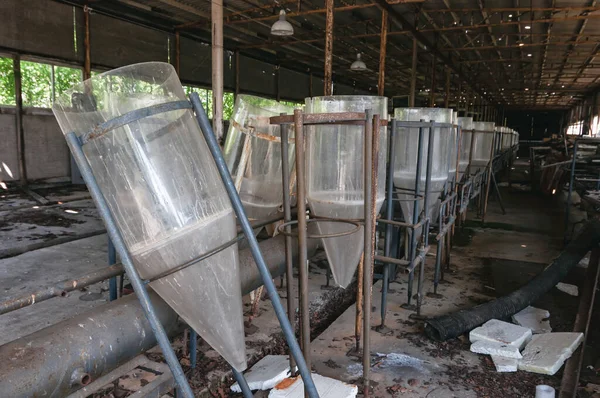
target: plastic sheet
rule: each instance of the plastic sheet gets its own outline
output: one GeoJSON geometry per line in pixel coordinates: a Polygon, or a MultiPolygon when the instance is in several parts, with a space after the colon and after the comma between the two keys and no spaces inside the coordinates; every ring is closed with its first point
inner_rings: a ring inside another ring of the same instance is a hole
{"type": "MultiPolygon", "coordinates": [[[[82,147],[141,278],[152,279],[190,261],[236,237],[236,229],[234,213],[210,153],[191,110],[171,111],[144,118],[108,132],[89,141],[82,147]]],[[[243,370],[246,364],[237,244],[217,254],[150,283],[151,287],[197,332],[236,369],[243,370]]],[[[173,67],[165,63],[154,62],[133,65],[106,72],[73,87],[58,98],[53,109],[63,132],[86,133],[98,124],[135,110],[185,99],[184,91],[173,67]]]]}
{"type": "Polygon", "coordinates": [[[473,122],[473,127],[475,131],[473,137],[474,142],[473,145],[473,151],[470,172],[473,174],[487,167],[492,155],[492,149],[494,141],[494,134],[495,126],[493,122],[473,122]]]}
{"type": "MultiPolygon", "coordinates": [[[[307,183],[307,196],[310,208],[318,216],[342,219],[364,219],[364,168],[363,164],[364,142],[364,127],[354,125],[316,125],[308,128],[307,157],[308,176],[307,183]]],[[[364,231],[362,227],[358,232],[340,237],[322,239],[335,282],[342,287],[348,286],[354,274],[364,247],[364,231]]],[[[374,114],[379,114],[382,119],[387,119],[387,98],[371,96],[333,96],[306,98],[306,113],[363,112],[367,109],[372,109],[374,114]]],[[[386,128],[382,127],[380,131],[377,196],[376,204],[378,213],[383,203],[385,195],[387,140],[386,128]]],[[[347,224],[328,222],[319,222],[318,227],[321,234],[337,233],[347,231],[353,227],[347,224]]]]}
{"type": "MultiPolygon", "coordinates": [[[[293,114],[294,108],[280,103],[276,101],[247,95],[238,95],[223,150],[224,156],[239,193],[247,214],[250,219],[262,220],[276,214],[282,203],[282,165],[280,135],[280,125],[270,125],[269,117],[284,114],[293,114]]],[[[290,143],[289,154],[290,173],[294,160],[294,144],[290,143]]],[[[293,139],[293,129],[288,127],[290,140],[293,139]]]]}

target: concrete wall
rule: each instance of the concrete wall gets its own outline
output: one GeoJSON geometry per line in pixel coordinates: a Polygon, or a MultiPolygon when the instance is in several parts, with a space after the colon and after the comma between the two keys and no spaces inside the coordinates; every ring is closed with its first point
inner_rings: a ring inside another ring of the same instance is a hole
{"type": "MultiPolygon", "coordinates": [[[[70,154],[62,133],[51,111],[43,109],[26,108],[23,117],[23,124],[26,172],[29,180],[36,180],[66,177],[70,177],[70,154]]],[[[17,139],[14,108],[0,108],[0,181],[11,181],[20,179],[17,150],[17,139]]]]}

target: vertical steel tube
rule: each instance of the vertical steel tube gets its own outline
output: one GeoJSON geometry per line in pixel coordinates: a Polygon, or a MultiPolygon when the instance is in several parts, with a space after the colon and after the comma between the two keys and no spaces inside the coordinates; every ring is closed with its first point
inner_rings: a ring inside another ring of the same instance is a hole
{"type": "Polygon", "coordinates": [[[446,80],[445,95],[444,108],[449,108],[450,98],[450,69],[447,69],[446,72],[446,80]]]}
{"type": "Polygon", "coordinates": [[[334,39],[333,37],[334,15],[334,0],[325,0],[326,16],[325,39],[325,44],[324,75],[324,86],[323,95],[328,96],[332,95],[332,71],[333,43],[334,39]]]}
{"type": "Polygon", "coordinates": [[[299,278],[299,292],[301,323],[301,344],[305,362],[309,370],[311,368],[310,337],[310,322],[309,309],[308,284],[307,232],[306,211],[306,191],[305,176],[306,172],[305,157],[305,143],[303,121],[303,112],[299,109],[294,109],[294,123],[297,181],[297,199],[298,221],[298,256],[299,278]]]}
{"type": "Polygon", "coordinates": [[[190,329],[189,337],[190,339],[189,345],[190,355],[190,365],[192,369],[195,369],[197,365],[197,334],[195,330],[191,328],[190,329]]]}
{"type": "MultiPolygon", "coordinates": [[[[393,220],[393,191],[394,187],[393,178],[395,155],[396,135],[397,125],[393,120],[392,125],[389,132],[390,136],[389,141],[386,189],[386,220],[393,220]]],[[[381,323],[379,327],[382,331],[385,327],[385,325],[387,310],[387,297],[389,285],[389,269],[390,265],[387,263],[383,263],[383,278],[382,283],[381,306],[380,310],[381,316],[381,323]]],[[[385,231],[385,237],[384,256],[389,257],[392,249],[393,226],[390,224],[386,224],[385,231]]]]}
{"type": "MultiPolygon", "coordinates": [[[[433,155],[433,150],[435,145],[434,138],[435,138],[434,131],[435,122],[433,120],[429,129],[428,149],[427,158],[426,175],[424,199],[424,204],[423,208],[426,215],[426,222],[424,223],[423,230],[422,246],[425,248],[428,247],[430,218],[428,213],[429,211],[430,191],[433,155]]],[[[421,308],[423,295],[422,290],[423,290],[424,278],[425,258],[422,258],[419,269],[419,274],[417,294],[417,314],[419,317],[421,308]]]]}
{"type": "Polygon", "coordinates": [[[244,397],[245,398],[253,398],[254,396],[248,385],[247,381],[242,373],[237,371],[237,370],[232,367],[232,371],[234,378],[240,387],[241,390],[244,397]]]}
{"type": "Polygon", "coordinates": [[[364,398],[370,397],[370,334],[371,328],[370,324],[371,306],[372,284],[372,274],[374,254],[374,225],[375,221],[374,216],[374,200],[373,195],[376,195],[376,190],[372,185],[377,183],[373,178],[376,173],[376,159],[373,152],[376,150],[376,136],[380,128],[374,128],[373,123],[373,112],[370,108],[365,110],[366,118],[364,132],[365,136],[364,143],[363,168],[364,172],[364,217],[365,221],[364,230],[364,260],[363,283],[363,366],[364,398]]]}
{"type": "Polygon", "coordinates": [[[20,55],[16,54],[13,59],[13,67],[15,86],[15,122],[17,138],[17,154],[19,169],[20,184],[23,186],[27,185],[27,175],[25,155],[25,148],[23,122],[22,84],[21,63],[20,55]]]}
{"type": "Polygon", "coordinates": [[[436,56],[432,55],[432,79],[430,93],[429,103],[429,107],[435,107],[436,87],[436,56]]]}
{"type": "Polygon", "coordinates": [[[218,140],[223,139],[223,80],[224,68],[223,25],[223,0],[211,0],[212,50],[212,70],[213,122],[213,130],[218,140]]]}
{"type": "MultiPolygon", "coordinates": [[[[484,223],[487,210],[491,180],[491,174],[495,172],[493,167],[494,161],[494,145],[492,145],[490,156],[490,160],[488,163],[487,170],[488,174],[487,179],[485,196],[483,204],[482,219],[482,223],[484,223]]],[[[494,135],[494,141],[495,139],[495,133],[494,135]]]]}
{"type": "MultiPolygon", "coordinates": [[[[215,162],[240,224],[248,242],[249,246],[262,278],[265,287],[267,291],[291,353],[295,359],[304,383],[305,389],[311,398],[318,398],[318,394],[308,366],[302,355],[302,351],[295,338],[294,331],[288,319],[274,284],[259,247],[258,243],[246,214],[240,198],[237,192],[215,136],[212,131],[207,115],[203,108],[197,93],[192,93],[190,98],[194,108],[198,122],[215,162]]],[[[300,184],[304,185],[304,180],[298,179],[298,187],[300,191],[300,184]]],[[[299,202],[299,212],[301,211],[299,202]]]]}
{"type": "Polygon", "coordinates": [[[240,57],[239,50],[236,50],[235,53],[235,99],[236,97],[236,100],[240,93],[240,57]]]}
{"type": "Polygon", "coordinates": [[[409,107],[415,107],[416,87],[416,83],[417,75],[416,68],[417,70],[418,52],[418,46],[416,38],[413,38],[412,56],[411,75],[410,87],[409,100],[409,107]]]}
{"type": "MultiPolygon", "coordinates": [[[[570,179],[567,199],[566,203],[565,218],[565,226],[564,243],[566,244],[569,239],[568,233],[569,227],[569,214],[571,209],[572,195],[575,176],[576,163],[576,159],[578,148],[578,144],[579,142],[577,138],[574,144],[570,174],[570,179]]],[[[530,161],[533,167],[534,158],[531,158],[530,161]]],[[[533,173],[531,173],[532,185],[533,183],[533,173]]],[[[531,150],[530,153],[534,153],[531,150]]]]}
{"type": "MultiPolygon", "coordinates": [[[[115,301],[118,297],[117,277],[116,276],[109,278],[109,301],[115,301]]],[[[112,265],[116,264],[116,254],[115,247],[109,237],[108,240],[108,265],[112,265]]],[[[121,276],[122,279],[125,276],[121,276]]]]}
{"type": "MultiPolygon", "coordinates": [[[[281,148],[282,166],[283,207],[284,213],[284,222],[287,223],[291,221],[291,214],[290,191],[288,187],[290,186],[289,149],[289,143],[288,126],[284,125],[280,125],[281,148]]],[[[293,271],[292,244],[292,237],[285,235],[285,253],[286,275],[286,285],[288,320],[295,330],[295,300],[293,296],[293,286],[294,282],[293,271]]],[[[290,354],[289,359],[291,375],[295,374],[295,363],[293,358],[290,354]]],[[[287,233],[291,233],[291,227],[285,227],[287,233]]]]}
{"type": "Polygon", "coordinates": [[[356,302],[355,306],[356,310],[355,319],[355,345],[356,353],[358,354],[360,350],[360,342],[362,335],[363,302],[363,295],[364,265],[364,251],[361,255],[358,266],[357,275],[357,287],[356,302]]]}
{"type": "Polygon", "coordinates": [[[387,44],[388,18],[388,14],[386,10],[382,10],[381,32],[380,37],[380,48],[379,65],[378,88],[378,96],[384,96],[385,86],[385,67],[387,44]]]}
{"type": "Polygon", "coordinates": [[[182,395],[187,398],[193,398],[194,395],[187,381],[177,357],[170,344],[169,339],[151,303],[147,290],[135,268],[125,245],[124,240],[113,219],[108,206],[96,181],[90,166],[83,152],[79,138],[72,132],[66,135],[67,143],[78,166],[82,176],[86,182],[90,193],[106,226],[107,232],[119,255],[124,268],[131,281],[132,285],[159,344],[179,389],[182,395]]]}
{"type": "Polygon", "coordinates": [[[180,42],[180,34],[179,30],[175,30],[175,58],[174,63],[176,72],[179,77],[180,75],[180,51],[181,47],[180,42]]]}
{"type": "MultiPolygon", "coordinates": [[[[423,138],[424,134],[423,127],[419,127],[418,150],[415,182],[414,199],[414,203],[412,221],[413,225],[417,225],[419,217],[420,182],[422,171],[421,162],[422,164],[423,148],[423,138]]],[[[411,236],[409,250],[409,260],[411,263],[415,261],[417,241],[417,230],[413,228],[411,231],[411,236]]],[[[405,307],[410,310],[411,304],[414,280],[414,269],[409,273],[407,290],[408,294],[407,302],[405,307]]],[[[425,122],[422,118],[419,122],[423,123],[425,122]]]]}
{"type": "Polygon", "coordinates": [[[87,6],[83,8],[84,20],[84,62],[83,79],[87,80],[91,78],[91,55],[90,32],[90,10],[87,6]]]}

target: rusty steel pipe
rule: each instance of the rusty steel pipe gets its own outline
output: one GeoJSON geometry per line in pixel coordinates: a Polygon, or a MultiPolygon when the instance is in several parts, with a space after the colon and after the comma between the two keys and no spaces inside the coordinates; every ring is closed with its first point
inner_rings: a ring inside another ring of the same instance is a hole
{"type": "MultiPolygon", "coordinates": [[[[132,294],[6,344],[0,347],[0,389],[2,396],[13,397],[37,396],[62,397],[81,387],[72,384],[72,375],[85,373],[90,376],[90,382],[105,374],[156,345],[156,341],[137,297],[132,294]]],[[[260,247],[267,265],[274,278],[285,273],[285,239],[282,235],[260,242],[260,247]]],[[[244,249],[239,252],[241,288],[243,294],[247,294],[263,284],[249,249],[244,249]]],[[[173,337],[182,331],[182,326],[178,321],[178,315],[156,294],[150,290],[150,298],[160,321],[169,336],[173,337]]],[[[317,247],[318,240],[308,240],[308,255],[312,257],[317,247]]],[[[297,245],[292,245],[293,253],[297,254],[297,245]]]]}

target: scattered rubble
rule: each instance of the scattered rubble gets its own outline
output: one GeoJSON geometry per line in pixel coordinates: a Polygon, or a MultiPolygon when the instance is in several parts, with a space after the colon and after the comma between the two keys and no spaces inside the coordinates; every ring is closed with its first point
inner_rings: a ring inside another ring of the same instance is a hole
{"type": "MultiPolygon", "coordinates": [[[[289,361],[287,355],[269,355],[264,357],[253,366],[245,375],[245,377],[251,390],[268,390],[274,387],[287,377],[291,376],[290,375],[289,361]]],[[[241,388],[237,382],[230,387],[233,392],[241,392],[241,388]]]]}
{"type": "MultiPolygon", "coordinates": [[[[320,398],[354,398],[358,393],[358,387],[355,385],[348,384],[338,380],[326,377],[313,373],[312,376],[319,394],[320,398]]],[[[274,387],[269,394],[268,398],[304,398],[304,386],[301,376],[293,378],[286,378],[274,387]]]]}
{"type": "Polygon", "coordinates": [[[519,370],[529,371],[530,372],[553,375],[561,368],[565,361],[569,358],[582,342],[583,338],[583,333],[549,333],[545,334],[539,334],[534,336],[523,352],[523,357],[519,363],[519,370]]]}
{"type": "Polygon", "coordinates": [[[518,369],[518,364],[519,360],[515,358],[509,358],[500,356],[492,355],[491,357],[497,372],[516,372],[518,369]]]}
{"type": "Polygon", "coordinates": [[[531,329],[532,333],[535,334],[548,333],[552,331],[549,320],[550,316],[549,311],[529,306],[511,317],[513,322],[521,326],[531,329]]]}
{"type": "Polygon", "coordinates": [[[509,323],[494,319],[492,319],[481,326],[472,330],[469,335],[469,338],[472,343],[482,340],[507,344],[515,346],[519,349],[531,338],[532,334],[531,330],[527,328],[509,323]]]}

